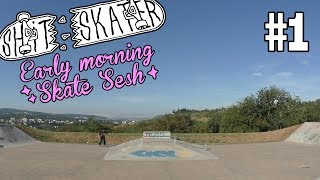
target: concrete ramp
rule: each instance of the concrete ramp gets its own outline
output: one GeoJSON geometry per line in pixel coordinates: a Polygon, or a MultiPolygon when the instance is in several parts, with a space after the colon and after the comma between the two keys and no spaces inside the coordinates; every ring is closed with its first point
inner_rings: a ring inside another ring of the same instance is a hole
{"type": "Polygon", "coordinates": [[[13,125],[6,125],[0,124],[0,148],[7,147],[11,147],[24,145],[29,144],[36,142],[34,139],[13,125]]]}
{"type": "Polygon", "coordinates": [[[296,142],[310,144],[315,144],[320,145],[320,122],[307,122],[305,123],[291,135],[284,141],[291,142],[296,142]]]}
{"type": "Polygon", "coordinates": [[[206,150],[206,146],[195,145],[171,139],[162,139],[164,140],[159,139],[152,141],[148,139],[141,138],[136,140],[131,141],[118,145],[110,147],[107,153],[104,158],[106,160],[135,160],[139,161],[140,160],[144,161],[153,160],[166,160],[164,161],[171,160],[206,160],[219,159],[215,155],[206,150]]]}

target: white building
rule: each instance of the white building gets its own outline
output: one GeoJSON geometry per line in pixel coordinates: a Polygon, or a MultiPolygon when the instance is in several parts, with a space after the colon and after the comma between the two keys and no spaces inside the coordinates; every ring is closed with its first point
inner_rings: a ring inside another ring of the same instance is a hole
{"type": "Polygon", "coordinates": [[[27,120],[27,118],[23,118],[21,119],[23,123],[27,123],[28,118],[27,120]]]}
{"type": "Polygon", "coordinates": [[[122,124],[127,124],[127,121],[122,121],[122,124]]]}

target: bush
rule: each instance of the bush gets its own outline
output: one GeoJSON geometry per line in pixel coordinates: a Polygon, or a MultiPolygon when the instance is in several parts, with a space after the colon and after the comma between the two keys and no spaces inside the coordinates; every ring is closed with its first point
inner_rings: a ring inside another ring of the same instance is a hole
{"type": "Polygon", "coordinates": [[[191,129],[192,129],[191,132],[194,133],[206,133],[210,132],[208,128],[208,123],[206,122],[194,122],[194,123],[191,129]]]}

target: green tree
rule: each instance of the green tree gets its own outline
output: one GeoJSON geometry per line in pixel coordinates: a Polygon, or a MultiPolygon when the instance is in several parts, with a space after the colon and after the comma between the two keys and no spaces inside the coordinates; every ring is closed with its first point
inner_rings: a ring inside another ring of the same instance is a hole
{"type": "Polygon", "coordinates": [[[162,117],[153,124],[153,128],[157,130],[164,130],[169,131],[173,133],[184,133],[191,132],[192,128],[193,122],[190,117],[191,116],[180,114],[176,114],[172,115],[166,115],[162,117]]]}
{"type": "Polygon", "coordinates": [[[299,123],[299,117],[295,116],[299,107],[300,101],[298,97],[290,95],[290,93],[284,90],[278,88],[274,86],[270,86],[272,87],[262,89],[258,91],[256,95],[252,95],[247,97],[241,102],[238,105],[240,109],[240,112],[244,118],[245,116],[244,122],[251,130],[258,131],[265,131],[278,129],[282,128],[299,123]]]}
{"type": "Polygon", "coordinates": [[[207,124],[208,126],[208,131],[212,133],[219,133],[220,129],[220,124],[222,113],[220,112],[216,112],[212,114],[211,113],[211,118],[209,120],[207,124]]]}
{"type": "Polygon", "coordinates": [[[241,113],[240,108],[234,105],[226,109],[223,114],[221,118],[220,125],[220,132],[225,133],[248,132],[251,132],[247,125],[243,122],[245,122],[245,118],[241,113]]]}
{"type": "Polygon", "coordinates": [[[198,121],[194,122],[192,127],[191,130],[192,133],[208,133],[209,131],[208,127],[208,123],[206,122],[205,122],[198,121]]]}

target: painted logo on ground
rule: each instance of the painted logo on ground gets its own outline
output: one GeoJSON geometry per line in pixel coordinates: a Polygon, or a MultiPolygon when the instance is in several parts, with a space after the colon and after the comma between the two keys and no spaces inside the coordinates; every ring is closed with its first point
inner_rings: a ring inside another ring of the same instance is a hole
{"type": "Polygon", "coordinates": [[[174,151],[151,151],[140,150],[130,153],[131,154],[138,157],[176,157],[176,152],[174,151]]]}
{"type": "Polygon", "coordinates": [[[129,154],[139,157],[151,157],[168,158],[174,158],[178,157],[183,158],[187,158],[193,156],[193,153],[189,151],[185,150],[179,151],[178,152],[174,151],[151,151],[139,150],[129,154]]]}

